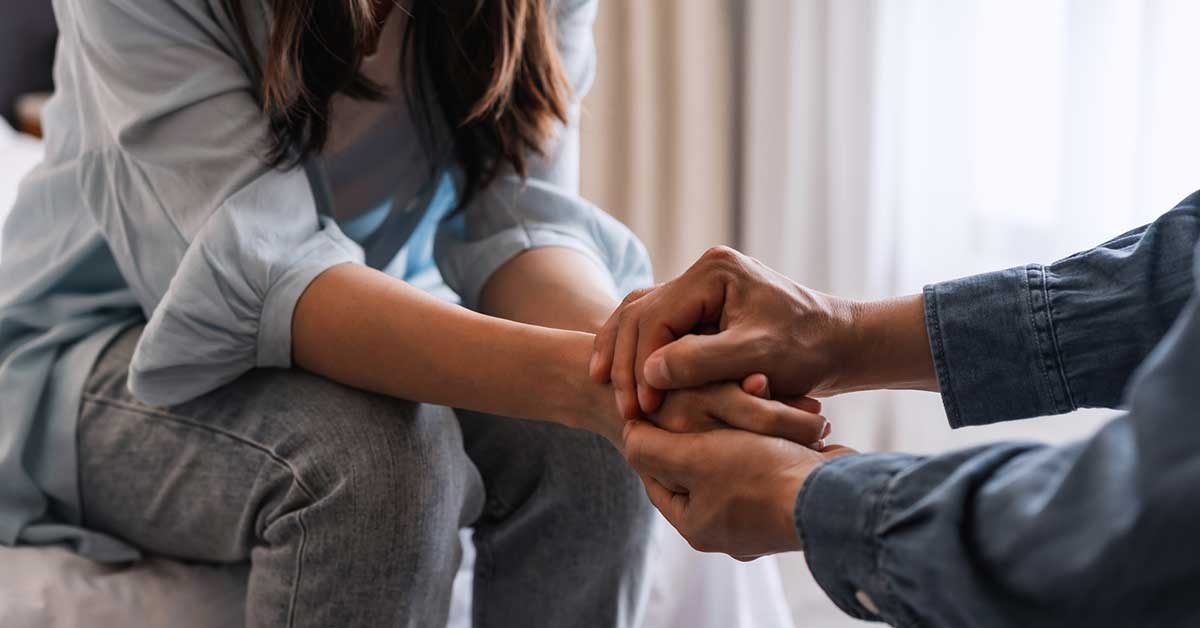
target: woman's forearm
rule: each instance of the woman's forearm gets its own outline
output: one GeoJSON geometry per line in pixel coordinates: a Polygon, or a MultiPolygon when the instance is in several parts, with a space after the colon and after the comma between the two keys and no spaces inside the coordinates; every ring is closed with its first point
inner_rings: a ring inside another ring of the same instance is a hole
{"type": "Polygon", "coordinates": [[[486,316],[441,301],[390,276],[362,266],[348,264],[332,268],[313,281],[299,301],[293,319],[293,359],[297,366],[352,386],[400,398],[522,418],[546,420],[596,431],[617,443],[623,422],[615,411],[611,390],[586,377],[593,337],[589,334],[544,328],[486,316]]]}

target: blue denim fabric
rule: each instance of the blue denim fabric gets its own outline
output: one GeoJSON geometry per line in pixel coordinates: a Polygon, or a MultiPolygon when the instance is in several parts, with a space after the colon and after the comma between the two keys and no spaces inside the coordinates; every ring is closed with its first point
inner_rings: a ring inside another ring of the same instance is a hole
{"type": "Polygon", "coordinates": [[[1150,225],[1048,266],[1033,265],[926,287],[926,321],[948,419],[954,427],[1067,412],[1080,407],[1124,407],[1129,410],[1090,439],[1062,446],[1006,442],[929,457],[889,454],[849,455],[821,466],[810,476],[796,502],[796,520],[814,577],[837,604],[850,615],[905,626],[1200,626],[1200,407],[1200,306],[1196,249],[1200,234],[1199,192],[1150,225]],[[863,594],[878,608],[869,611],[861,601],[863,594]]]}

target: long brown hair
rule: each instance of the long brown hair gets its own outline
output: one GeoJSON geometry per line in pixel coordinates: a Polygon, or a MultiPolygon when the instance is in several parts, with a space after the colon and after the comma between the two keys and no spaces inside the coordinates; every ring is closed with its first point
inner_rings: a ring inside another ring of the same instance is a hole
{"type": "MultiPolygon", "coordinates": [[[[506,163],[520,176],[527,176],[529,155],[542,153],[554,136],[558,122],[566,122],[569,87],[557,50],[552,0],[413,0],[410,7],[396,7],[410,14],[402,48],[405,92],[414,114],[424,116],[421,126],[429,132],[425,140],[436,143],[434,116],[441,115],[451,135],[456,159],[467,177],[463,203],[494,178],[506,163]]],[[[359,99],[381,99],[381,88],[361,73],[361,62],[373,49],[381,28],[373,0],[269,0],[273,24],[261,68],[261,103],[269,120],[270,133],[267,158],[275,166],[290,167],[324,146],[328,138],[331,103],[336,93],[359,99]]],[[[257,60],[241,0],[222,0],[240,29],[244,45],[257,60]]]]}

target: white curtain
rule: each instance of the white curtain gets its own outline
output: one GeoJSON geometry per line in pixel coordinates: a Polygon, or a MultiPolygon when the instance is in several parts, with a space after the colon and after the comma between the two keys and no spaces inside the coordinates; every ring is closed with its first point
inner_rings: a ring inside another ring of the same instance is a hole
{"type": "Polygon", "coordinates": [[[739,0],[601,0],[595,29],[599,58],[597,80],[587,98],[582,125],[582,189],[585,196],[630,226],[652,251],[657,276],[665,279],[681,273],[709,246],[734,243],[734,206],[737,201],[737,81],[739,0]]]}
{"type": "MultiPolygon", "coordinates": [[[[657,276],[664,279],[680,273],[710,245],[734,243],[734,213],[738,169],[736,84],[738,0],[602,0],[595,29],[599,58],[597,81],[586,100],[582,128],[583,195],[628,224],[650,248],[657,276]]],[[[793,628],[792,619],[775,558],[742,564],[726,556],[696,553],[661,517],[655,523],[652,588],[644,628],[793,628]]]]}
{"type": "MultiPolygon", "coordinates": [[[[1049,262],[1154,219],[1200,185],[1200,87],[1194,72],[1200,57],[1200,3],[1184,0],[753,0],[747,3],[745,168],[740,225],[745,250],[810,286],[845,296],[877,297],[918,292],[925,283],[1032,262],[1049,262]]],[[[872,393],[833,400],[826,406],[838,440],[864,448],[932,452],[971,443],[1013,437],[1060,441],[1086,435],[1110,415],[1096,412],[950,433],[937,396],[915,393],[872,393]]],[[[798,625],[850,626],[813,587],[799,556],[783,560],[798,625]]]]}

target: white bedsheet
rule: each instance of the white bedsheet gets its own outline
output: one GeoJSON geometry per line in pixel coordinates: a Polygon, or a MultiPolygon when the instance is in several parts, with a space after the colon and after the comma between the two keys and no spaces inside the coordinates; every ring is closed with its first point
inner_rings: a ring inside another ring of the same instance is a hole
{"type": "MultiPolygon", "coordinates": [[[[245,568],[188,565],[160,558],[121,568],[98,565],[60,548],[0,548],[0,626],[7,628],[210,628],[241,627],[245,586],[245,568]]],[[[721,556],[695,553],[661,517],[653,529],[652,586],[644,628],[794,628],[775,560],[769,558],[746,564],[721,556]]],[[[40,160],[41,148],[36,140],[16,134],[0,120],[0,224],[13,203],[20,178],[40,160]]],[[[449,628],[469,627],[470,577],[473,554],[468,540],[462,567],[456,579],[449,628]]]]}

